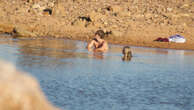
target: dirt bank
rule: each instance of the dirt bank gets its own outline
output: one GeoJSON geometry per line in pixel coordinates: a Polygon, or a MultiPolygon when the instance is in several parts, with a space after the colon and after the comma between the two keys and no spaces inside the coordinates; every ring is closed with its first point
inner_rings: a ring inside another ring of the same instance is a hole
{"type": "Polygon", "coordinates": [[[91,39],[95,31],[99,29],[103,29],[107,34],[107,40],[112,43],[128,45],[143,46],[163,48],[184,49],[189,49],[194,50],[194,0],[180,0],[178,1],[166,0],[107,0],[109,1],[103,0],[5,0],[0,0],[0,32],[13,33],[20,36],[29,37],[37,37],[52,36],[57,38],[61,37],[79,40],[87,40],[91,39]],[[183,44],[156,42],[152,41],[159,37],[168,37],[175,34],[179,34],[185,37],[187,41],[183,44]]]}

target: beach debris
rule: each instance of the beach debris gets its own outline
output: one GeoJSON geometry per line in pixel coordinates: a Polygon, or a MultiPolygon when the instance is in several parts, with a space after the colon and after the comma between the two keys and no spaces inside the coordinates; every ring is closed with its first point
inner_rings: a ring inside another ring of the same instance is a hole
{"type": "Polygon", "coordinates": [[[186,39],[182,36],[177,34],[172,36],[171,36],[168,38],[164,38],[160,37],[153,41],[164,42],[170,42],[181,43],[185,43],[186,41],[186,39]]]}
{"type": "Polygon", "coordinates": [[[185,43],[186,41],[186,39],[182,36],[177,34],[172,36],[171,36],[167,39],[169,39],[169,42],[181,43],[185,43]]]}
{"type": "Polygon", "coordinates": [[[169,39],[168,38],[164,38],[160,37],[156,39],[153,41],[164,42],[169,42],[169,39]]]}

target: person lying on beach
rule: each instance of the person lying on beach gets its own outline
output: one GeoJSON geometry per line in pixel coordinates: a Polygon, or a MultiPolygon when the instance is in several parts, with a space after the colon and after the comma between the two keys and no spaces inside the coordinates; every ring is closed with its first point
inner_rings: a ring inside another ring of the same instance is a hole
{"type": "Polygon", "coordinates": [[[132,53],[130,47],[129,46],[125,46],[125,48],[124,46],[122,51],[123,55],[122,60],[125,61],[130,61],[132,57],[132,53]]]}
{"type": "Polygon", "coordinates": [[[97,32],[96,30],[95,37],[91,40],[93,41],[91,41],[87,44],[87,48],[90,52],[92,50],[96,52],[97,51],[98,53],[98,51],[102,52],[106,52],[108,49],[108,45],[107,41],[104,40],[104,38],[105,34],[103,30],[98,30],[97,32]]]}

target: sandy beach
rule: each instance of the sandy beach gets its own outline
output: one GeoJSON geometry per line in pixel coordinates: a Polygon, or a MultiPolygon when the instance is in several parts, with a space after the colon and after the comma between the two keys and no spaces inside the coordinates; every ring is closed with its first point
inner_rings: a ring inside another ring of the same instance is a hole
{"type": "Polygon", "coordinates": [[[49,37],[64,38],[78,40],[89,41],[93,36],[96,30],[101,29],[105,31],[107,35],[106,40],[110,43],[133,46],[141,46],[159,48],[181,49],[190,50],[194,50],[194,4],[193,0],[176,1],[166,0],[162,1],[154,0],[150,1],[146,0],[145,1],[119,0],[111,0],[107,1],[103,0],[36,0],[0,0],[0,33],[7,33],[12,34],[17,37],[49,37]],[[176,34],[183,35],[186,39],[186,43],[157,42],[153,41],[159,37],[166,38],[176,34]]]}

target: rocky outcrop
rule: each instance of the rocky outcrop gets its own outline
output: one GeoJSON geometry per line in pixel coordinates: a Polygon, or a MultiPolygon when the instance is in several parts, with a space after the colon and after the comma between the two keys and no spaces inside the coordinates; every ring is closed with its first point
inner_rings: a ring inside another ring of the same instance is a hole
{"type": "Polygon", "coordinates": [[[27,74],[17,70],[16,69],[14,66],[6,62],[2,61],[0,61],[0,98],[0,110],[58,110],[54,107],[48,102],[43,94],[40,89],[39,85],[36,80],[27,74]]]}

